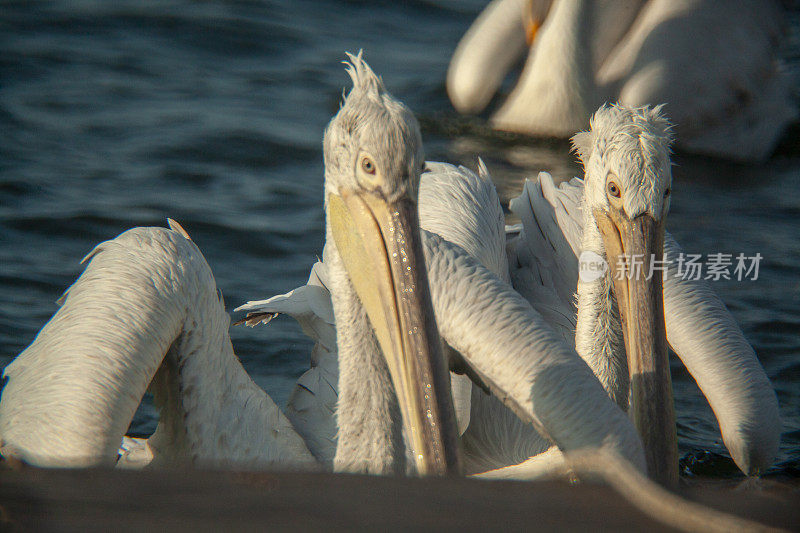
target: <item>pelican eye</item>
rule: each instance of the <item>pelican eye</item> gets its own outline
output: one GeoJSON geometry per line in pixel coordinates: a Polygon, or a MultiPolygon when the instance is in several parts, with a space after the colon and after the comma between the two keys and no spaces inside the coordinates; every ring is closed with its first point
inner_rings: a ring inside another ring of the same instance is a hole
{"type": "Polygon", "coordinates": [[[372,160],[368,157],[364,157],[361,161],[361,168],[365,173],[370,174],[376,174],[376,169],[375,165],[372,160]]]}
{"type": "Polygon", "coordinates": [[[609,195],[616,198],[620,198],[621,194],[621,192],[619,186],[613,181],[609,181],[607,185],[607,190],[609,195]]]}
{"type": "Polygon", "coordinates": [[[664,198],[668,198],[671,193],[671,189],[667,188],[664,193],[664,198]]]}

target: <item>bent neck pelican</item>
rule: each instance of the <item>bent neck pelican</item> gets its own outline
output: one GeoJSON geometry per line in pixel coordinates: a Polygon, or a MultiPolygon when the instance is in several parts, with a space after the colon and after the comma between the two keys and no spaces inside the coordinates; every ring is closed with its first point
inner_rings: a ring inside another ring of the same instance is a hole
{"type": "MultiPolygon", "coordinates": [[[[234,354],[228,333],[229,320],[205,259],[184,232],[139,227],[99,246],[88,256],[89,266],[64,297],[63,304],[33,342],[4,372],[8,380],[0,401],[0,436],[3,452],[40,466],[84,466],[114,463],[122,437],[146,388],[150,387],[162,412],[158,428],[147,444],[156,461],[249,467],[306,465],[315,462],[303,441],[269,397],[249,377],[234,354]]],[[[342,367],[339,444],[334,467],[338,470],[378,473],[405,473],[407,453],[419,474],[447,474],[459,469],[449,385],[433,314],[420,241],[416,205],[419,176],[424,161],[418,124],[408,109],[390,95],[360,56],[351,56],[347,67],[354,86],[324,133],[326,229],[331,260],[330,277],[342,367]]]]}
{"type": "Polygon", "coordinates": [[[739,160],[756,161],[768,158],[785,128],[798,116],[786,80],[776,63],[777,49],[783,18],[780,4],[770,1],[659,0],[613,1],[569,0],[496,0],[489,5],[463,37],[454,54],[447,75],[447,91],[458,112],[475,113],[484,109],[520,56],[529,52],[516,86],[491,119],[494,128],[525,133],[566,137],[586,127],[591,113],[603,102],[616,101],[631,106],[665,103],[676,129],[678,146],[686,150],[739,160]]]}

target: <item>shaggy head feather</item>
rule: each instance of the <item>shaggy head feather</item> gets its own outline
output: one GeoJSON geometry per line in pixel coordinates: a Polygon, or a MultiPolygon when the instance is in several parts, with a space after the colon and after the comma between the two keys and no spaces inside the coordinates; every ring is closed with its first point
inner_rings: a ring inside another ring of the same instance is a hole
{"type": "Polygon", "coordinates": [[[586,185],[586,197],[589,207],[608,209],[609,205],[606,189],[609,180],[614,178],[621,191],[622,205],[627,215],[632,219],[648,211],[658,221],[669,209],[669,192],[671,185],[670,147],[672,142],[672,126],[662,112],[663,105],[656,106],[628,107],[620,104],[603,106],[592,117],[589,131],[577,133],[572,139],[573,147],[584,165],[586,185]]]}
{"type": "Polygon", "coordinates": [[[418,122],[411,111],[386,90],[381,79],[372,71],[360,53],[356,55],[348,54],[347,71],[353,81],[353,87],[347,95],[339,111],[331,121],[325,131],[324,140],[326,183],[326,193],[337,193],[343,189],[356,190],[365,188],[365,184],[359,182],[357,176],[357,163],[366,155],[372,159],[385,179],[376,188],[387,200],[393,200],[407,192],[415,199],[418,188],[419,175],[424,164],[424,155],[418,122]]]}

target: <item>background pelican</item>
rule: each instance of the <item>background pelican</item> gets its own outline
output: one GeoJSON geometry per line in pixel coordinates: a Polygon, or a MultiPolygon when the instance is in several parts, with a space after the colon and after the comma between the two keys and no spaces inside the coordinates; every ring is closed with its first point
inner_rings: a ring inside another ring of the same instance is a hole
{"type": "MultiPolygon", "coordinates": [[[[120,442],[148,385],[161,409],[161,421],[147,445],[156,462],[259,467],[279,465],[302,466],[315,462],[304,443],[271,399],[250,379],[233,352],[228,332],[229,321],[206,260],[185,234],[156,228],[137,228],[97,247],[88,257],[88,268],[66,294],[62,306],[33,342],[5,371],[8,383],[0,401],[0,437],[3,452],[40,466],[82,466],[114,463],[120,442]]],[[[340,470],[379,473],[405,473],[404,426],[416,470],[421,474],[442,474],[459,470],[447,379],[430,302],[418,230],[415,198],[423,156],[418,126],[410,110],[390,96],[360,57],[352,57],[348,69],[354,87],[325,132],[325,183],[331,290],[339,328],[342,394],[336,467],[340,470]]]]}
{"type": "Polygon", "coordinates": [[[666,102],[668,112],[677,129],[678,146],[691,151],[741,160],[761,160],[770,155],[784,129],[797,115],[796,105],[791,101],[787,84],[776,64],[776,52],[781,35],[782,13],[777,1],[656,0],[627,2],[578,0],[496,0],[487,7],[460,42],[450,64],[447,79],[448,93],[454,105],[461,112],[474,113],[483,110],[519,56],[530,50],[522,72],[511,94],[491,118],[494,127],[505,130],[566,137],[585,127],[592,111],[605,101],[616,101],[633,106],[666,102]]]}
{"type": "MultiPolygon", "coordinates": [[[[747,474],[757,474],[770,466],[777,449],[780,430],[776,397],[753,352],[730,314],[705,282],[677,278],[674,262],[664,277],[664,310],[658,310],[659,280],[628,287],[614,287],[612,271],[578,284],[578,256],[583,249],[605,259],[618,253],[655,255],[669,205],[671,181],[668,124],[657,109],[605,107],[596,113],[591,132],[579,135],[575,142],[586,168],[586,188],[576,179],[556,189],[546,173],[526,184],[523,194],[510,205],[523,224],[511,231],[506,259],[500,203],[482,164],[478,176],[463,168],[431,162],[421,180],[420,209],[422,227],[460,246],[503,279],[509,280],[551,326],[575,347],[622,409],[628,407],[629,367],[625,345],[634,361],[653,361],[661,375],[646,388],[659,396],[631,398],[633,406],[648,406],[667,418],[632,413],[651,452],[650,467],[658,478],[673,484],[677,473],[674,419],[670,419],[672,403],[665,345],[650,344],[655,353],[643,353],[647,337],[667,339],[699,384],[716,413],[725,442],[739,467],[747,474]],[[650,238],[636,242],[636,224],[649,225],[650,238]],[[630,293],[620,315],[614,294],[630,293]],[[578,313],[573,303],[576,285],[578,289],[578,313]],[[666,314],[666,332],[657,329],[666,314]]],[[[494,477],[527,477],[541,473],[541,464],[559,463],[559,453],[545,451],[550,444],[496,400],[475,389],[468,402],[458,380],[453,387],[461,430],[467,471],[480,472],[522,462],[534,455],[538,460],[490,474],[494,477]]],[[[280,312],[297,317],[305,331],[319,340],[315,353],[325,353],[324,363],[308,371],[290,399],[290,407],[312,433],[319,428],[320,453],[332,448],[335,434],[321,422],[334,410],[332,393],[335,371],[335,346],[331,345],[333,323],[326,309],[325,262],[315,264],[308,285],[288,294],[242,307],[252,313],[251,324],[280,312]]],[[[666,233],[667,257],[674,257],[681,249],[666,233]]],[[[480,312],[486,322],[503,322],[503,316],[480,312]]],[[[634,380],[641,379],[642,369],[630,368],[634,380]]],[[[496,341],[489,333],[481,341],[487,346],[496,341]]],[[[433,283],[434,294],[448,288],[433,283]]],[[[472,333],[461,327],[455,337],[472,333]]]]}

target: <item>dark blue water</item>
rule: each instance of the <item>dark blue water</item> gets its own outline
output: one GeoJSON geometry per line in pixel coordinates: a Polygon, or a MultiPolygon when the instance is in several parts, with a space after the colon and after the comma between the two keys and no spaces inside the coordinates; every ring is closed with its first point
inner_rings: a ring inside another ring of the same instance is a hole
{"type": "MultiPolygon", "coordinates": [[[[390,89],[420,115],[429,158],[475,165],[476,155],[483,155],[505,199],[516,193],[521,180],[541,169],[566,177],[579,172],[565,144],[490,134],[480,121],[457,119],[443,90],[446,67],[457,41],[483,6],[483,1],[344,2],[326,1],[88,1],[4,2],[0,8],[0,367],[6,364],[29,343],[56,308],[54,302],[81,271],[78,261],[97,243],[136,225],[163,225],[168,216],[181,222],[204,252],[231,309],[246,300],[284,292],[303,283],[323,243],[321,136],[349,81],[340,63],[345,50],[365,49],[365,56],[390,89]]],[[[783,156],[759,166],[742,166],[678,155],[669,228],[689,252],[761,253],[764,258],[758,281],[716,283],[715,287],[739,321],[778,391],[785,431],[775,473],[798,475],[800,464],[800,158],[783,156]]],[[[278,319],[264,329],[233,329],[234,345],[248,371],[280,403],[284,403],[295,380],[308,366],[311,344],[290,319],[278,319]]],[[[713,415],[690,376],[677,364],[673,366],[683,465],[696,475],[725,476],[735,472],[719,437],[713,415]]],[[[783,54],[786,69],[800,81],[800,16],[793,12],[783,54]]],[[[154,427],[153,410],[144,408],[134,422],[133,431],[147,434],[154,427]]]]}

